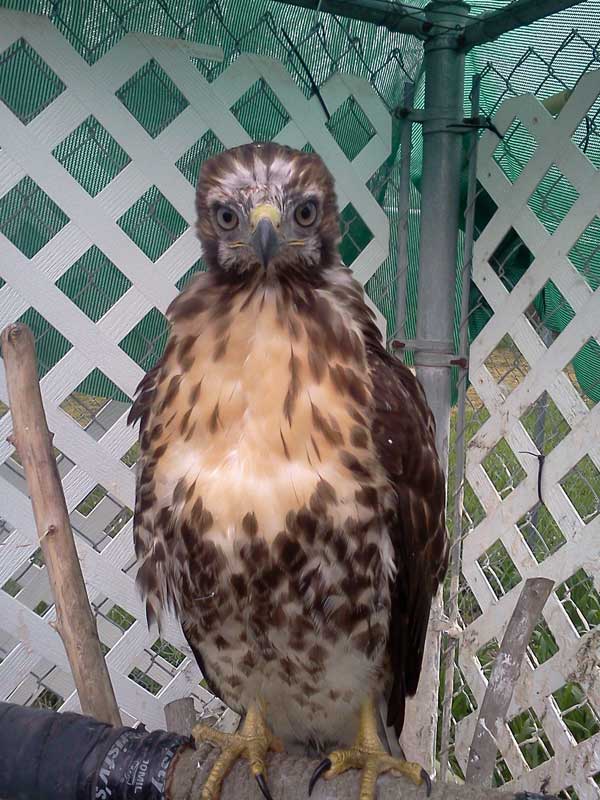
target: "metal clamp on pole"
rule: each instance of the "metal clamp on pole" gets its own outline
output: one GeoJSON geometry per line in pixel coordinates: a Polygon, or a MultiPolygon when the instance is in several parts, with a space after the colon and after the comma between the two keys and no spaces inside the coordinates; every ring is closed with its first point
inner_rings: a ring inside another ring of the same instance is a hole
{"type": "Polygon", "coordinates": [[[445,116],[436,115],[428,112],[427,110],[415,108],[405,104],[406,105],[396,107],[393,111],[394,117],[402,121],[406,121],[423,125],[429,122],[444,121],[445,125],[445,130],[458,133],[469,133],[475,130],[489,130],[496,134],[502,140],[503,135],[494,124],[490,116],[477,115],[477,116],[457,118],[457,122],[447,122],[445,116]]]}
{"type": "Polygon", "coordinates": [[[503,135],[494,124],[491,117],[478,115],[479,116],[466,117],[459,123],[452,123],[447,126],[450,129],[456,129],[461,132],[469,132],[475,130],[489,130],[495,134],[500,139],[504,139],[503,135]]]}
{"type": "Polygon", "coordinates": [[[394,350],[410,350],[416,353],[414,362],[415,366],[431,366],[443,368],[458,367],[465,369],[468,367],[468,359],[455,353],[452,342],[440,340],[427,340],[415,338],[402,341],[398,340],[392,341],[391,345],[394,350]]]}

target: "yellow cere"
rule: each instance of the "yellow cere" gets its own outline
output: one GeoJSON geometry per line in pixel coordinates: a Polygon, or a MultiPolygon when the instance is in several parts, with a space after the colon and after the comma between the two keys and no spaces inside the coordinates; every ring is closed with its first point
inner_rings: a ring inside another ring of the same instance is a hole
{"type": "Polygon", "coordinates": [[[281,219],[281,213],[276,207],[270,204],[260,204],[253,209],[250,215],[251,228],[255,228],[261,219],[269,219],[275,227],[279,226],[281,219]]]}

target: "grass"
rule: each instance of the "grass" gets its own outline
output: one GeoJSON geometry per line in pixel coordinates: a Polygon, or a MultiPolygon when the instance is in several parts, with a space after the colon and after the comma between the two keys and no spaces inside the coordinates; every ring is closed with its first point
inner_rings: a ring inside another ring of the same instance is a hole
{"type": "Polygon", "coordinates": [[[46,687],[37,697],[32,704],[32,707],[47,710],[57,711],[63,704],[64,700],[61,696],[46,687]]]}
{"type": "Polygon", "coordinates": [[[185,658],[184,654],[174,646],[164,639],[159,638],[154,643],[151,648],[153,652],[165,660],[174,667],[178,668],[185,658]]]}
{"type": "Polygon", "coordinates": [[[138,459],[140,454],[140,447],[139,442],[136,441],[129,449],[121,458],[121,460],[126,466],[130,468],[134,466],[138,459]]]}
{"type": "Polygon", "coordinates": [[[50,607],[48,603],[42,600],[33,608],[34,613],[42,617],[50,607]]]}
{"type": "Polygon", "coordinates": [[[60,408],[72,417],[82,428],[86,428],[96,417],[99,412],[105,407],[111,398],[93,396],[77,392],[73,392],[60,404],[60,408]]]}
{"type": "Polygon", "coordinates": [[[107,618],[124,631],[128,630],[132,626],[135,621],[135,618],[120,606],[115,604],[109,611],[107,614],[107,618]]]}
{"type": "Polygon", "coordinates": [[[590,705],[580,685],[571,681],[552,694],[552,698],[563,721],[576,743],[581,743],[600,731],[600,726],[597,715],[590,705]]]}
{"type": "Polygon", "coordinates": [[[98,483],[95,488],[83,499],[76,509],[78,512],[84,516],[88,516],[107,494],[107,490],[98,483]]]}
{"type": "Polygon", "coordinates": [[[529,708],[509,721],[509,728],[529,769],[534,769],[547,761],[554,755],[554,751],[534,710],[529,708]]]}
{"type": "Polygon", "coordinates": [[[2,587],[3,592],[4,591],[12,597],[16,597],[17,594],[21,591],[22,587],[17,580],[10,578],[12,579],[7,580],[2,587]]]}
{"type": "Polygon", "coordinates": [[[583,569],[579,569],[577,572],[556,588],[555,592],[580,637],[600,624],[600,595],[594,587],[593,580],[583,569]]]}
{"type": "Polygon", "coordinates": [[[143,688],[152,694],[156,696],[162,687],[157,681],[156,681],[137,667],[134,667],[132,671],[129,673],[128,677],[143,688]]]}

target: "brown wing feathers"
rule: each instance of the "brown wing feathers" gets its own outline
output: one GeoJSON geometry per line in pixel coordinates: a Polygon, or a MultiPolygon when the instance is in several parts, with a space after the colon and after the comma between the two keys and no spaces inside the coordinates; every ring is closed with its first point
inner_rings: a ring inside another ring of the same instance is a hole
{"type": "Polygon", "coordinates": [[[376,403],[372,433],[379,456],[397,496],[395,515],[389,522],[397,569],[392,589],[392,605],[388,646],[393,682],[388,702],[388,725],[393,726],[399,736],[403,724],[406,698],[416,692],[421,666],[432,597],[435,593],[446,566],[447,552],[444,518],[445,494],[444,478],[435,449],[433,420],[420,387],[410,371],[382,350],[369,353],[376,403]]]}

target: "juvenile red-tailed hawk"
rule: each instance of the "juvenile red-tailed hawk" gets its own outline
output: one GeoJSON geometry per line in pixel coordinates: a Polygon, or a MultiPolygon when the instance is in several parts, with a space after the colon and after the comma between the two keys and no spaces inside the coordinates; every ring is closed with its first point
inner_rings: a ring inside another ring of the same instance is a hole
{"type": "Polygon", "coordinates": [[[135,543],[140,565],[138,576],[151,621],[167,605],[174,609],[210,689],[246,718],[240,732],[230,736],[202,727],[195,734],[219,745],[222,751],[205,789],[204,798],[217,798],[222,778],[238,755],[246,756],[267,798],[263,764],[269,747],[338,747],[322,765],[328,778],[352,767],[363,767],[361,798],[374,796],[377,773],[393,768],[421,781],[420,768],[389,756],[376,736],[375,714],[382,701],[387,705],[387,723],[400,735],[406,698],[417,689],[431,600],[446,570],[447,548],[444,520],[444,480],[434,445],[434,423],[422,390],[410,371],[386,352],[360,287],[338,256],[340,235],[333,179],[318,156],[268,143],[242,146],[220,154],[202,166],[197,189],[198,232],[208,268],[172,304],[167,314],[173,328],[163,358],[141,383],[130,420],[140,420],[141,449],[135,519],[135,543]]]}

